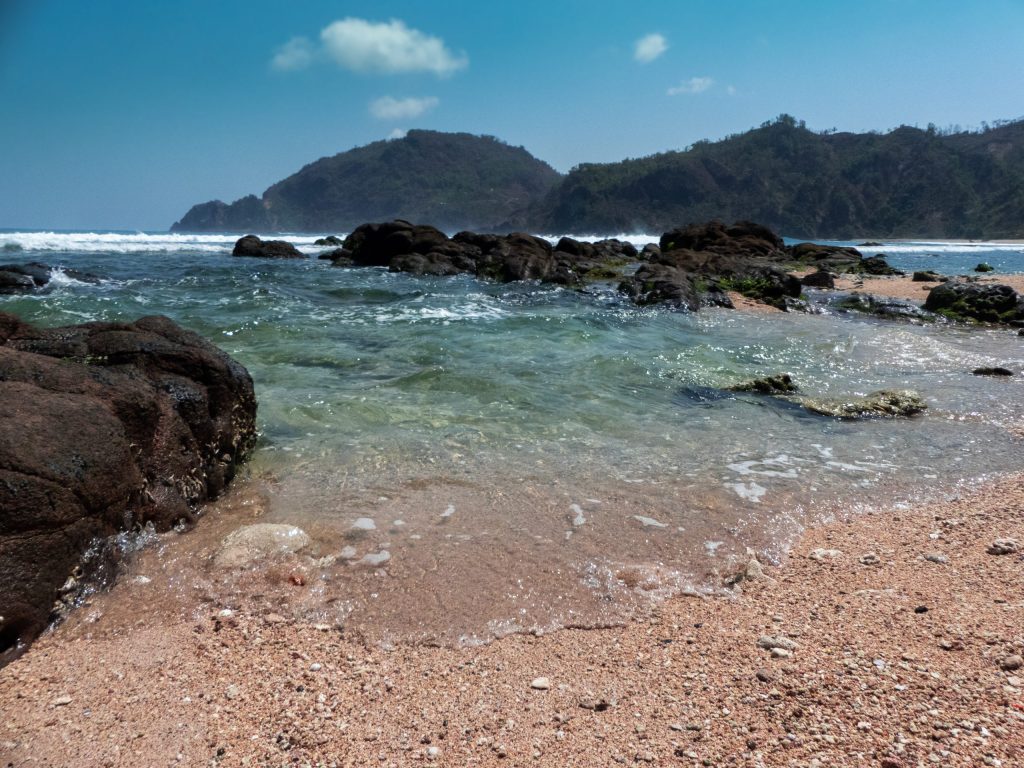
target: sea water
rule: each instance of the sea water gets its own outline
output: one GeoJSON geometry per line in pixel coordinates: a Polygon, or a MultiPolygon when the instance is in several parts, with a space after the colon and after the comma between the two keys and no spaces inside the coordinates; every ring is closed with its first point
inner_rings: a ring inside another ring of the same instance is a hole
{"type": "MultiPolygon", "coordinates": [[[[636,308],[608,284],[583,292],[533,283],[499,285],[466,277],[419,277],[373,269],[339,269],[317,259],[274,261],[230,257],[234,236],[0,232],[1,262],[45,262],[57,270],[50,290],[26,296],[0,297],[0,309],[44,326],[164,314],[211,340],[250,369],[259,401],[259,445],[245,472],[189,534],[168,534],[132,560],[122,591],[180,612],[218,607],[279,613],[388,641],[406,638],[472,644],[511,632],[620,622],[663,595],[714,590],[752,556],[776,562],[807,523],[853,512],[890,510],[952,493],[993,473],[1021,470],[1021,379],[978,378],[970,372],[980,366],[1024,367],[1022,340],[1011,330],[881,321],[855,314],[747,313],[714,308],[694,315],[661,308],[636,308]],[[745,379],[785,372],[811,397],[849,397],[885,388],[914,388],[930,406],[921,418],[838,422],[772,398],[722,392],[745,379]],[[306,530],[313,542],[303,556],[225,572],[210,565],[219,543],[232,529],[254,522],[288,523],[306,530]],[[74,281],[63,268],[95,273],[98,284],[74,281]]],[[[897,267],[962,273],[984,260],[1002,271],[1024,271],[1022,246],[898,243],[879,247],[897,267]]],[[[287,238],[311,255],[322,250],[304,236],[287,238]]]]}

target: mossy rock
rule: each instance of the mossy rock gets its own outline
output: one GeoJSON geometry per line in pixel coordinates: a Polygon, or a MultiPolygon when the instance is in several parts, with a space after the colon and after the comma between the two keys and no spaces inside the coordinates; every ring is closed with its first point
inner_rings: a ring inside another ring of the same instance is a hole
{"type": "Polygon", "coordinates": [[[811,412],[839,419],[846,420],[875,417],[909,417],[922,412],[928,407],[919,394],[912,390],[880,390],[859,398],[847,399],[828,399],[806,398],[801,401],[802,405],[811,412]]]}
{"type": "Polygon", "coordinates": [[[974,269],[975,272],[983,273],[992,272],[994,271],[994,267],[986,262],[982,262],[977,265],[974,269]]]}
{"type": "Polygon", "coordinates": [[[750,381],[735,385],[727,388],[728,391],[737,392],[752,392],[770,395],[788,394],[798,391],[798,387],[793,381],[790,375],[786,374],[777,375],[754,379],[750,381]]]}

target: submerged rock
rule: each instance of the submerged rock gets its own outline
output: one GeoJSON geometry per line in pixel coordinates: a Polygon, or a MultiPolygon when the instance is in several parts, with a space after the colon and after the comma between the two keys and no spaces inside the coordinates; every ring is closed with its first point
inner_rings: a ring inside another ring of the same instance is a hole
{"type": "Polygon", "coordinates": [[[256,440],[253,382],[245,369],[207,341],[163,317],[146,317],[131,323],[93,323],[61,328],[36,328],[0,312],[0,583],[0,663],[13,657],[46,626],[57,594],[94,539],[151,523],[158,530],[193,519],[200,505],[221,493],[256,440]]]}
{"type": "Polygon", "coordinates": [[[854,311],[890,319],[900,319],[916,321],[932,321],[936,319],[934,314],[913,303],[898,299],[887,297],[882,297],[856,292],[837,300],[833,305],[837,309],[854,311]]]}
{"type": "Polygon", "coordinates": [[[286,554],[294,554],[309,545],[310,538],[303,530],[293,525],[261,523],[241,527],[227,535],[213,558],[214,566],[220,568],[232,568],[245,567],[269,558],[286,554]]]}
{"type": "Polygon", "coordinates": [[[973,375],[982,376],[1010,377],[1014,375],[1014,372],[1006,368],[995,366],[997,367],[981,367],[977,368],[972,371],[973,375]]]}
{"type": "Polygon", "coordinates": [[[989,264],[985,262],[981,262],[975,266],[974,271],[981,273],[985,273],[994,271],[994,267],[989,264]]]}
{"type": "MultiPolygon", "coordinates": [[[[47,265],[39,263],[13,264],[0,265],[0,294],[8,294],[32,292],[47,287],[53,278],[53,268],[47,265]]],[[[81,282],[98,283],[100,278],[91,274],[73,270],[62,270],[66,276],[81,282]]]]}
{"type": "Polygon", "coordinates": [[[339,246],[343,245],[343,240],[336,236],[330,235],[313,241],[315,246],[339,246]]]}
{"type": "Polygon", "coordinates": [[[754,392],[764,394],[786,394],[796,392],[798,388],[788,373],[756,379],[726,388],[730,391],[737,392],[754,392]]]}
{"type": "Polygon", "coordinates": [[[277,240],[269,240],[265,241],[255,235],[248,235],[239,239],[235,244],[232,255],[238,257],[247,257],[277,259],[306,258],[306,257],[291,244],[285,241],[277,240]]]}
{"type": "Polygon", "coordinates": [[[845,400],[804,398],[800,403],[810,412],[845,420],[869,417],[908,417],[922,412],[928,407],[919,394],[911,390],[880,390],[862,397],[845,400]]]}

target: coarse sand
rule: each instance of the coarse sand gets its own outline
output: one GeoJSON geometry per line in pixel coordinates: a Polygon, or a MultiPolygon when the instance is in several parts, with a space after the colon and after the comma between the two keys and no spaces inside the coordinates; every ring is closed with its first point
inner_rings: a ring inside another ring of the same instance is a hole
{"type": "Polygon", "coordinates": [[[141,616],[132,631],[106,629],[103,620],[70,622],[38,641],[26,655],[0,671],[0,766],[317,766],[495,765],[540,766],[668,765],[693,766],[1024,766],[1024,560],[1009,539],[1024,543],[1024,476],[998,479],[943,503],[832,522],[807,530],[782,567],[752,567],[732,598],[676,597],[623,627],[522,635],[467,649],[399,645],[391,649],[364,646],[336,630],[289,622],[278,616],[214,615],[162,625],[141,616]]]}

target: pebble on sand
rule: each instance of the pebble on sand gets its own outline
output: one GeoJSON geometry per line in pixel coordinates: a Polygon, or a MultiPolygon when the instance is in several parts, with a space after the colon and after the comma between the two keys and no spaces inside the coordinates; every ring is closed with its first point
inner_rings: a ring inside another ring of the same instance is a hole
{"type": "Polygon", "coordinates": [[[988,554],[995,555],[1004,555],[1016,553],[1019,549],[1019,544],[1015,539],[1009,538],[1001,538],[993,541],[987,550],[988,554]]]}
{"type": "Polygon", "coordinates": [[[531,688],[538,690],[548,690],[550,687],[550,680],[546,677],[536,677],[531,683],[531,688]]]}

